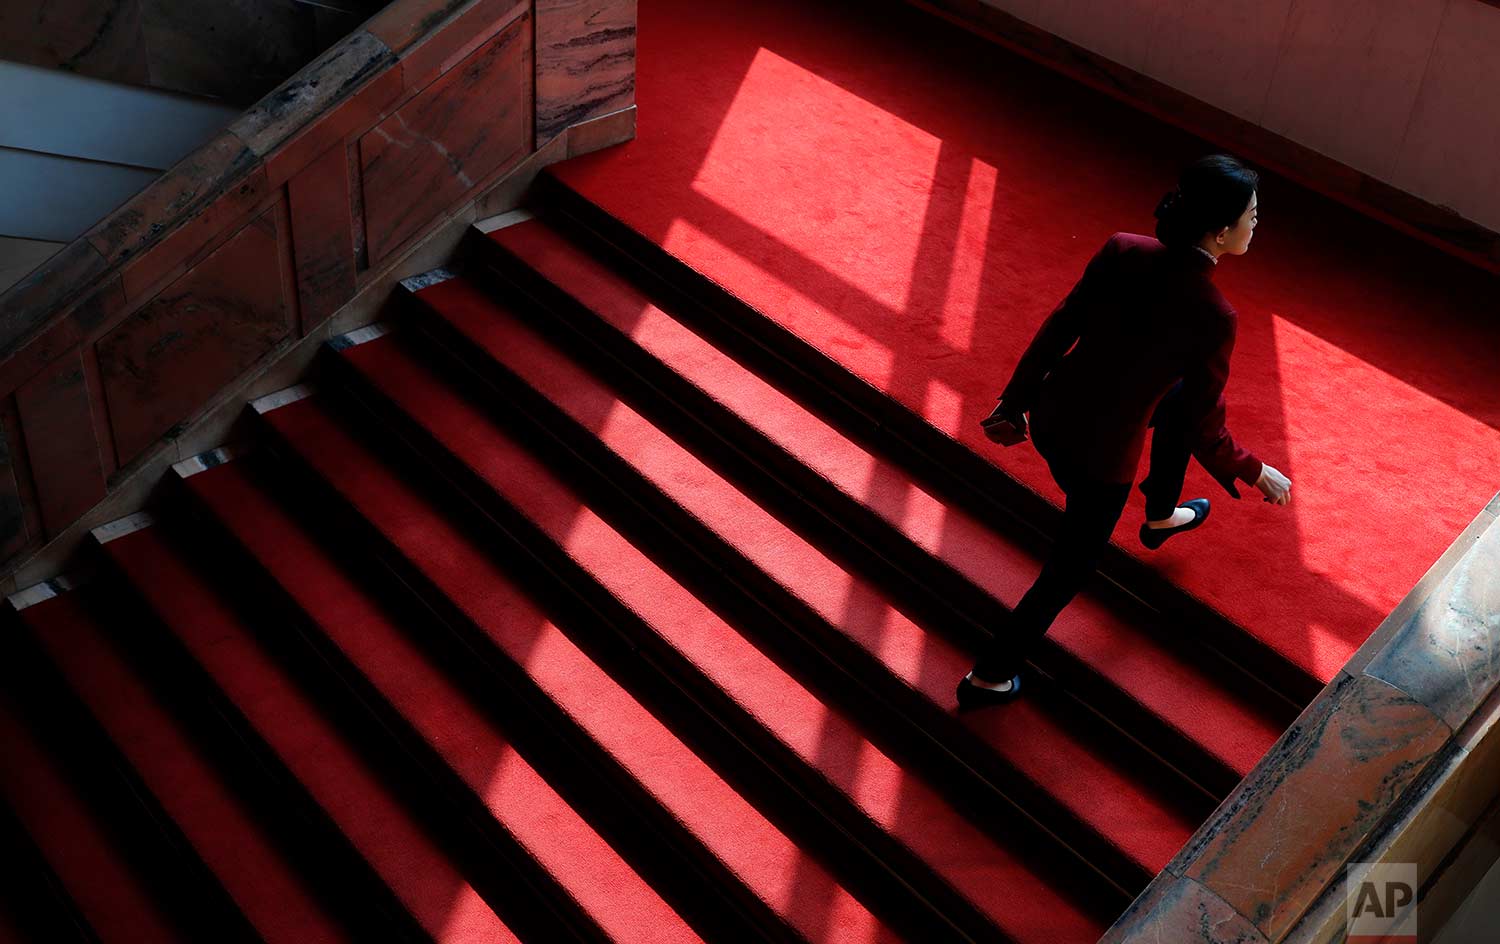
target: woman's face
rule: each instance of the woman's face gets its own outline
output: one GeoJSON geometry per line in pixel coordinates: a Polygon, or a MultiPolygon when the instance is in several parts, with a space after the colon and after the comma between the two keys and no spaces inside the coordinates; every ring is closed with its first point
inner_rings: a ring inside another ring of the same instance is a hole
{"type": "Polygon", "coordinates": [[[1248,250],[1257,221],[1258,194],[1252,193],[1248,206],[1234,226],[1227,227],[1211,237],[1218,251],[1238,255],[1244,254],[1248,250]]]}

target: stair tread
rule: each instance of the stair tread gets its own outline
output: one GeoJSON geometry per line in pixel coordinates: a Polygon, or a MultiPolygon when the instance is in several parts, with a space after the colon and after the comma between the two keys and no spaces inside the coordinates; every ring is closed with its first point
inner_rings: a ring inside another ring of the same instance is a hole
{"type": "MultiPolygon", "coordinates": [[[[946,711],[953,712],[953,688],[973,658],[937,634],[926,632],[886,599],[877,587],[848,573],[619,400],[610,391],[471,284],[455,279],[433,288],[447,288],[437,296],[422,294],[438,316],[450,321],[485,350],[589,428],[644,475],[889,668],[903,682],[946,711]]],[[[1001,710],[960,715],[963,724],[1150,875],[1162,868],[1196,826],[1200,817],[1142,787],[1136,771],[1121,763],[1111,763],[1056,722],[1032,699],[1022,699],[1001,710]]],[[[425,408],[421,421],[446,435],[474,437],[484,426],[472,407],[446,400],[441,408],[425,408]]],[[[350,361],[373,358],[388,348],[367,344],[346,351],[350,361]]],[[[482,474],[496,475],[504,463],[471,459],[482,474]]]]}
{"type": "Polygon", "coordinates": [[[299,879],[295,869],[236,796],[229,785],[123,657],[113,638],[130,630],[126,625],[97,625],[68,593],[24,611],[21,617],[84,702],[257,931],[268,942],[333,942],[351,940],[345,930],[299,879]]]}
{"type": "Polygon", "coordinates": [[[527,762],[473,700],[454,685],[351,575],[299,525],[290,513],[248,475],[243,462],[228,462],[187,479],[188,487],[318,627],[409,722],[485,804],[497,820],[573,897],[613,941],[669,944],[699,940],[684,921],[527,762]]]}
{"type": "MultiPolygon", "coordinates": [[[[959,509],[930,494],[903,469],[870,453],[656,305],[638,287],[585,252],[540,219],[490,233],[490,239],[557,286],[717,402],[729,408],[788,453],[1010,609],[1026,591],[1041,563],[1035,556],[959,509]]],[[[1087,665],[1241,777],[1249,771],[1280,734],[1287,720],[1273,703],[1247,698],[1221,685],[1186,653],[1124,618],[1086,591],[1063,611],[1045,638],[1087,665]]],[[[435,296],[443,292],[441,284],[425,291],[435,296]]]]}
{"type": "MultiPolygon", "coordinates": [[[[103,944],[128,941],[186,942],[189,938],[179,931],[142,881],[142,877],[108,834],[107,828],[48,750],[0,691],[0,795],[0,799],[11,808],[103,944]]],[[[38,605],[54,605],[53,600],[38,605]]]]}
{"type": "Polygon", "coordinates": [[[414,488],[391,472],[311,397],[271,411],[263,417],[292,449],[378,529],[547,693],[583,729],[758,897],[793,927],[819,941],[870,941],[888,936],[889,932],[817,862],[804,853],[576,646],[566,633],[549,621],[493,559],[489,557],[414,488]],[[804,888],[821,889],[814,900],[798,894],[804,888]],[[787,876],[799,876],[799,888],[787,888],[787,876]]]}
{"type": "Polygon", "coordinates": [[[421,925],[437,940],[502,942],[518,940],[372,769],[310,698],[260,644],[224,598],[197,576],[156,527],[146,527],[107,543],[104,550],[166,626],[222,690],[421,925]]]}
{"type": "MultiPolygon", "coordinates": [[[[923,780],[907,772],[869,740],[846,713],[820,699],[630,543],[541,463],[493,425],[388,337],[343,352],[381,388],[424,424],[510,503],[563,547],[575,560],[781,741],[852,801],[864,813],[935,870],[1006,931],[1027,931],[1024,919],[1034,915],[1014,908],[1017,887],[1022,887],[1051,925],[1063,925],[1063,914],[1077,921],[1078,934],[1095,926],[1063,897],[1045,886],[1015,854],[964,819],[923,780]]],[[[1028,707],[1022,709],[1023,724],[1050,724],[1028,707]]]]}

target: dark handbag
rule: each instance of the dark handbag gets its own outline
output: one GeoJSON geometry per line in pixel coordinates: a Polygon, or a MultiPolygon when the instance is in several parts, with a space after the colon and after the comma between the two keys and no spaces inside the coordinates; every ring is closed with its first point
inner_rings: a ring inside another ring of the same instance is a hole
{"type": "Polygon", "coordinates": [[[1002,412],[1003,404],[998,403],[993,412],[981,421],[981,426],[987,438],[1003,446],[1013,446],[1028,439],[1027,422],[1024,412],[1011,417],[1002,412]]]}

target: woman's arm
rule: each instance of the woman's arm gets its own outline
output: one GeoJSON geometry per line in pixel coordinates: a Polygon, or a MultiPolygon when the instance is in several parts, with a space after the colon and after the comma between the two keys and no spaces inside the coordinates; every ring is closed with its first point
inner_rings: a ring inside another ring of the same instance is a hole
{"type": "Polygon", "coordinates": [[[1023,354],[1001,396],[1003,412],[1008,417],[1031,411],[1042,381],[1079,338],[1087,312],[1102,295],[1103,289],[1107,286],[1110,263],[1118,248],[1117,233],[1112,235],[1090,261],[1080,279],[1044,322],[1023,354]]]}
{"type": "Polygon", "coordinates": [[[1240,497],[1234,484],[1235,478],[1253,486],[1260,477],[1263,464],[1257,457],[1236,442],[1226,426],[1227,405],[1223,393],[1229,374],[1229,364],[1236,338],[1237,315],[1231,310],[1206,345],[1204,355],[1188,365],[1184,375],[1183,408],[1191,431],[1192,455],[1233,497],[1240,497]]]}

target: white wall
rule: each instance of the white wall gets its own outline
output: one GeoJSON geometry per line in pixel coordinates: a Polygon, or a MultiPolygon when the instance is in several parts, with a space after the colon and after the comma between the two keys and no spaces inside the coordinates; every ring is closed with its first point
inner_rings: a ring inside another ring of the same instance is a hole
{"type": "Polygon", "coordinates": [[[1228,3],[1199,0],[983,0],[1027,22],[1283,136],[1493,230],[1500,230],[1500,8],[1472,0],[1281,0],[1228,3]]]}

